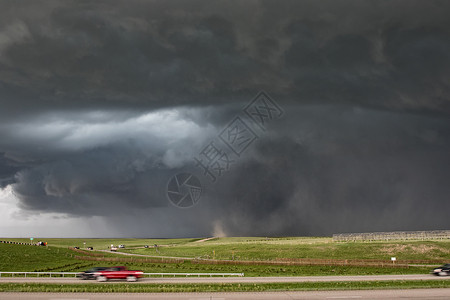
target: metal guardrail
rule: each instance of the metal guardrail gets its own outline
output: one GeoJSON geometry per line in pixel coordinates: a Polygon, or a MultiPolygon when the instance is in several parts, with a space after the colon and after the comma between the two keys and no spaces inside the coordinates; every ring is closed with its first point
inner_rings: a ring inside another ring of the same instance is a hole
{"type": "MultiPolygon", "coordinates": [[[[143,273],[143,275],[150,277],[150,276],[171,277],[181,276],[188,277],[192,276],[203,277],[210,277],[217,276],[222,277],[229,276],[233,277],[234,276],[243,277],[245,273],[143,273]]],[[[75,276],[81,272],[0,272],[0,278],[4,274],[10,274],[13,278],[16,275],[23,275],[25,278],[28,275],[38,275],[35,277],[40,277],[41,275],[45,276],[52,277],[52,275],[63,275],[60,277],[64,277],[67,275],[71,275],[69,277],[77,277],[75,276]]]]}
{"type": "Polygon", "coordinates": [[[243,277],[245,273],[143,273],[143,275],[152,276],[162,276],[160,277],[169,276],[175,277],[178,276],[183,276],[187,277],[191,276],[204,277],[208,277],[219,276],[223,277],[227,276],[234,277],[234,276],[243,277]]]}
{"type": "Polygon", "coordinates": [[[1,278],[3,274],[11,274],[13,278],[15,276],[13,275],[18,275],[23,274],[25,278],[27,275],[31,275],[32,274],[37,275],[37,277],[40,277],[40,275],[49,275],[49,277],[52,277],[52,275],[62,275],[62,277],[65,277],[65,275],[70,275],[74,277],[80,272],[0,272],[0,276],[1,278]]]}

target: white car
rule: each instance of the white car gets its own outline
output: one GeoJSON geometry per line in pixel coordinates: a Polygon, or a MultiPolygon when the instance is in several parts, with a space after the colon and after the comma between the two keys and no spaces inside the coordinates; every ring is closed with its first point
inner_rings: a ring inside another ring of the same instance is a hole
{"type": "Polygon", "coordinates": [[[444,265],[434,269],[432,272],[434,275],[441,276],[450,276],[450,264],[446,264],[444,265]]]}

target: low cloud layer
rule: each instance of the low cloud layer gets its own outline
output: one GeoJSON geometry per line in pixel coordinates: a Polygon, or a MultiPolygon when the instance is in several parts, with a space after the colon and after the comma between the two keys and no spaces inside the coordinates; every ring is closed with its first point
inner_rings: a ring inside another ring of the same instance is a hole
{"type": "Polygon", "coordinates": [[[59,2],[21,3],[2,1],[0,7],[0,187],[11,190],[23,215],[56,213],[65,218],[99,219],[113,236],[173,236],[226,234],[231,235],[318,235],[349,231],[443,229],[449,226],[445,213],[449,211],[450,143],[450,39],[449,4],[439,1],[391,1],[386,3],[351,1],[294,1],[277,4],[273,1],[239,2],[174,1],[168,2],[59,2]],[[225,126],[237,116],[245,116],[241,109],[261,90],[266,90],[283,109],[285,115],[269,123],[266,132],[255,126],[258,138],[214,184],[196,167],[194,159],[209,142],[216,140],[225,126]],[[204,190],[198,205],[188,209],[180,209],[170,204],[166,196],[168,179],[180,172],[191,172],[201,180],[204,190]]]}

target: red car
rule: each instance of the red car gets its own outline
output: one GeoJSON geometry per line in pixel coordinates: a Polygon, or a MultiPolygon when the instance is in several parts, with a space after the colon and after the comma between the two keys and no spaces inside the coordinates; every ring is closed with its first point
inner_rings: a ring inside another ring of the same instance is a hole
{"type": "Polygon", "coordinates": [[[99,271],[94,273],[94,277],[95,277],[97,281],[106,281],[110,279],[125,279],[128,281],[137,281],[138,279],[142,277],[143,272],[141,271],[131,270],[127,270],[127,268],[123,266],[117,266],[119,267],[114,267],[108,268],[105,270],[99,271]]]}

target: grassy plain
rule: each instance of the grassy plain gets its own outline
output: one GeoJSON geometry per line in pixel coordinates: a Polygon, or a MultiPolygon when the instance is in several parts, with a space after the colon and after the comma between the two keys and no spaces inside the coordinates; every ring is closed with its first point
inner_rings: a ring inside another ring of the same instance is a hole
{"type": "MultiPolygon", "coordinates": [[[[145,239],[123,238],[85,238],[87,239],[79,238],[34,238],[33,242],[42,241],[47,241],[49,246],[66,248],[69,247],[74,247],[76,246],[82,248],[88,247],[92,247],[95,249],[107,250],[111,244],[116,245],[116,246],[122,244],[133,247],[142,247],[145,245],[152,245],[156,244],[161,245],[168,245],[187,244],[201,239],[194,239],[190,238],[186,239],[145,239]]],[[[0,238],[2,240],[26,243],[30,243],[30,240],[26,238],[0,238]]]]}
{"type": "MultiPolygon", "coordinates": [[[[391,257],[395,257],[399,260],[439,260],[446,261],[450,260],[450,240],[404,241],[349,242],[333,242],[331,238],[323,237],[314,238],[308,237],[287,237],[275,238],[253,237],[229,237],[225,238],[216,238],[201,242],[199,238],[181,239],[40,239],[48,242],[50,246],[62,248],[77,246],[81,248],[90,246],[97,250],[107,250],[111,244],[117,245],[124,244],[127,248],[119,250],[126,253],[156,256],[191,258],[204,258],[228,260],[233,258],[237,260],[263,260],[309,258],[326,259],[377,259],[390,260],[391,257]],[[149,248],[144,248],[144,245],[149,245],[149,248]],[[157,248],[153,247],[156,243],[157,248]]],[[[29,239],[7,239],[11,241],[29,242],[29,239]]]]}
{"type": "Polygon", "coordinates": [[[419,241],[377,242],[353,242],[339,243],[333,242],[331,238],[218,238],[199,243],[199,242],[182,243],[158,247],[158,252],[153,248],[124,249],[124,252],[139,254],[172,256],[177,257],[187,257],[221,259],[258,260],[290,259],[303,258],[332,259],[381,259],[389,261],[391,257],[395,257],[399,260],[450,260],[450,241],[419,241]]]}
{"type": "MultiPolygon", "coordinates": [[[[205,241],[198,239],[39,239],[48,242],[49,247],[45,247],[0,243],[0,271],[81,271],[93,266],[101,266],[123,265],[146,272],[224,272],[243,273],[247,276],[297,276],[320,275],[359,275],[382,274],[422,274],[430,272],[431,266],[421,266],[405,268],[393,268],[366,266],[307,266],[272,265],[268,266],[253,264],[249,265],[201,264],[195,264],[188,260],[182,263],[95,262],[83,259],[83,255],[68,249],[69,246],[90,247],[107,250],[109,245],[123,244],[127,247],[121,251],[129,253],[153,256],[199,258],[231,260],[267,260],[309,258],[330,259],[380,259],[388,261],[393,256],[400,260],[429,260],[431,264],[450,262],[450,241],[433,241],[363,242],[334,243],[331,238],[270,238],[246,237],[244,238],[216,238],[205,241]],[[75,256],[82,256],[78,260],[75,256]],[[150,248],[143,247],[149,244],[150,248]],[[158,247],[154,248],[155,243],[158,247]]],[[[98,252],[108,257],[130,257],[112,253],[98,252]]],[[[0,238],[2,240],[21,242],[29,242],[29,239],[10,239],[0,238]]]]}
{"type": "Polygon", "coordinates": [[[450,280],[434,280],[432,281],[378,281],[344,282],[313,282],[291,283],[272,283],[258,284],[246,283],[200,284],[128,284],[124,283],[106,284],[48,284],[30,283],[26,284],[16,283],[0,283],[0,292],[48,292],[59,293],[63,292],[116,293],[147,293],[186,292],[258,292],[283,291],[333,290],[384,289],[428,288],[450,288],[450,280]]]}

